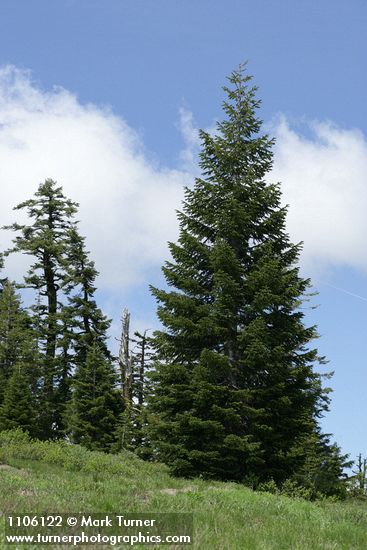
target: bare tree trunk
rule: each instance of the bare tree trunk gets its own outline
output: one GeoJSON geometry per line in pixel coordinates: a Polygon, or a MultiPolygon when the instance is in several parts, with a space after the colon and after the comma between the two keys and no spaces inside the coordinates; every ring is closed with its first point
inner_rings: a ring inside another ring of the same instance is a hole
{"type": "Polygon", "coordinates": [[[145,330],[142,336],[141,343],[141,351],[139,371],[139,378],[138,399],[138,403],[140,411],[142,411],[144,402],[144,392],[145,378],[144,380],[145,374],[145,356],[147,340],[146,336],[147,330],[145,330]]]}
{"type": "Polygon", "coordinates": [[[119,362],[121,377],[121,382],[123,390],[123,395],[127,405],[132,399],[132,383],[133,379],[132,364],[132,360],[130,356],[129,344],[130,338],[129,334],[130,326],[130,314],[127,309],[124,309],[122,317],[122,325],[120,345],[119,356],[119,362]]]}

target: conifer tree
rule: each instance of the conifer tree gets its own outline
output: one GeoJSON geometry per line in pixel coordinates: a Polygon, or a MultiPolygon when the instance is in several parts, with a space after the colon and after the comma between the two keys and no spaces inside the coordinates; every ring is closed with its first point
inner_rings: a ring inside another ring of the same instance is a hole
{"type": "Polygon", "coordinates": [[[109,355],[106,343],[106,332],[110,324],[97,305],[94,298],[95,286],[95,279],[98,274],[85,249],[84,237],[80,236],[75,218],[78,205],[65,197],[61,188],[53,180],[49,179],[40,185],[34,197],[18,205],[15,210],[25,209],[31,222],[22,225],[15,223],[7,228],[16,232],[13,246],[6,254],[20,252],[31,256],[34,260],[24,280],[24,286],[32,288],[37,292],[37,299],[32,307],[33,315],[33,323],[37,333],[38,345],[40,350],[41,378],[41,399],[42,403],[41,434],[43,438],[58,437],[64,435],[66,406],[71,397],[71,388],[73,373],[86,362],[87,351],[93,343],[98,342],[107,359],[109,355]]]}
{"type": "Polygon", "coordinates": [[[327,408],[327,398],[313,365],[322,360],[309,343],[317,336],[315,327],[305,326],[301,305],[311,281],[300,277],[297,263],[301,247],[291,243],[285,229],[286,208],[281,206],[281,192],[278,184],[268,183],[266,177],[272,166],[272,139],[261,133],[261,120],[256,116],[260,103],[245,71],[242,67],[229,76],[229,86],[224,88],[227,97],[223,104],[225,119],[217,125],[216,135],[200,131],[202,147],[200,158],[202,177],[197,178],[193,189],[186,189],[182,211],[178,214],[180,229],[178,243],[169,243],[172,259],[162,268],[169,289],[163,290],[153,287],[152,291],[158,302],[158,316],[164,327],[155,333],[155,345],[159,358],[154,376],[156,392],[150,403],[151,434],[158,457],[169,464],[172,472],[179,475],[197,475],[242,481],[249,476],[262,480],[273,478],[279,484],[296,471],[305,459],[294,451],[304,437],[314,434],[318,416],[327,408]]]}
{"type": "Polygon", "coordinates": [[[96,278],[98,274],[94,262],[89,259],[88,253],[85,248],[85,239],[79,233],[76,227],[72,227],[69,232],[69,244],[67,276],[65,280],[68,294],[68,316],[73,319],[73,339],[75,375],[72,385],[72,399],[70,405],[67,409],[66,420],[67,432],[73,441],[79,442],[91,449],[114,450],[117,434],[117,421],[123,410],[123,402],[116,386],[117,380],[113,365],[111,354],[107,347],[107,331],[111,323],[97,305],[94,295],[96,288],[96,278]]]}
{"type": "Polygon", "coordinates": [[[4,281],[0,298],[0,426],[0,430],[9,429],[20,427],[28,431],[32,436],[37,435],[37,425],[39,416],[38,403],[39,379],[40,374],[38,366],[35,333],[32,327],[31,320],[25,309],[21,305],[20,297],[16,292],[14,284],[8,281],[4,281]]]}
{"type": "MultiPolygon", "coordinates": [[[[70,364],[74,373],[78,374],[79,369],[84,367],[90,347],[98,342],[100,351],[104,353],[106,360],[111,361],[111,355],[107,347],[107,331],[110,326],[110,322],[97,305],[94,295],[96,288],[96,278],[98,274],[93,261],[89,259],[88,253],[85,248],[85,238],[79,234],[77,226],[75,225],[69,228],[67,236],[68,245],[65,264],[64,292],[67,296],[67,303],[63,305],[62,314],[64,321],[63,338],[65,359],[64,364],[69,366],[63,373],[59,386],[57,398],[61,402],[66,404],[70,399],[72,391],[72,380],[70,376],[70,364]]],[[[60,413],[65,417],[66,407],[60,413]]],[[[71,428],[67,424],[66,431],[71,428]]]]}
{"type": "Polygon", "coordinates": [[[39,412],[36,408],[36,402],[34,393],[32,391],[30,374],[29,373],[29,365],[19,363],[14,366],[11,375],[6,384],[3,400],[0,406],[0,431],[21,428],[29,433],[30,436],[35,437],[38,435],[37,425],[39,420],[39,412]]]}
{"type": "Polygon", "coordinates": [[[342,499],[345,498],[347,489],[347,477],[345,470],[350,468],[354,462],[349,459],[349,454],[342,454],[338,445],[330,441],[330,434],[322,434],[320,427],[316,427],[314,433],[299,441],[299,447],[293,450],[302,458],[301,465],[296,471],[292,478],[297,484],[307,489],[311,498],[316,499],[321,495],[338,497],[342,499]]]}
{"type": "Polygon", "coordinates": [[[0,295],[0,378],[1,382],[0,387],[0,404],[8,381],[11,377],[16,367],[22,364],[28,371],[29,382],[31,383],[33,394],[33,399],[37,398],[38,385],[39,381],[39,372],[37,358],[36,336],[31,323],[31,320],[25,309],[22,307],[20,297],[16,292],[14,284],[5,280],[0,295]]]}
{"type": "Polygon", "coordinates": [[[31,222],[29,225],[15,223],[5,228],[16,232],[16,236],[13,241],[14,245],[6,254],[20,252],[29,255],[34,259],[24,280],[25,286],[35,289],[40,297],[36,314],[38,322],[39,334],[39,342],[42,353],[42,406],[43,410],[41,430],[44,438],[55,437],[61,433],[60,416],[59,408],[63,406],[57,399],[55,395],[62,379],[62,374],[68,367],[63,364],[62,357],[59,352],[60,337],[65,327],[60,318],[60,313],[65,273],[65,258],[68,248],[67,233],[74,223],[72,219],[77,211],[77,204],[72,202],[63,195],[62,190],[53,180],[49,179],[40,185],[34,197],[16,206],[15,210],[26,210],[31,222]]]}
{"type": "Polygon", "coordinates": [[[111,361],[107,359],[104,350],[96,340],[88,349],[85,363],[79,365],[73,383],[73,392],[71,401],[68,408],[68,432],[72,441],[83,445],[92,450],[110,451],[116,442],[117,420],[122,408],[122,401],[121,396],[117,389],[117,378],[111,361]]]}
{"type": "Polygon", "coordinates": [[[76,335],[75,347],[77,355],[76,363],[84,362],[86,357],[86,349],[94,343],[98,342],[101,349],[104,350],[106,357],[111,357],[106,344],[107,338],[107,332],[111,323],[98,307],[95,299],[96,285],[96,279],[99,274],[95,267],[95,263],[89,259],[89,254],[86,250],[85,245],[85,238],[80,235],[76,226],[70,228],[68,235],[69,243],[67,261],[67,276],[65,280],[69,306],[67,309],[74,320],[74,332],[76,335]]]}

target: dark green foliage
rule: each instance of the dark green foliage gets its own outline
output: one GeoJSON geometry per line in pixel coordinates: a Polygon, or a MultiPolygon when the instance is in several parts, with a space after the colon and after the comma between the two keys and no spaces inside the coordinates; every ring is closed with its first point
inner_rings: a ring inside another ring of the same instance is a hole
{"type": "Polygon", "coordinates": [[[0,370],[6,379],[10,377],[13,365],[19,360],[28,359],[32,354],[32,344],[30,343],[32,332],[30,319],[27,313],[21,306],[20,296],[16,293],[14,285],[7,281],[4,285],[0,297],[0,370]]]}
{"type": "Polygon", "coordinates": [[[16,292],[14,285],[7,280],[3,285],[0,297],[0,401],[1,404],[8,381],[21,364],[22,371],[26,368],[33,393],[33,399],[37,399],[37,395],[39,380],[38,357],[35,334],[30,317],[21,305],[20,297],[16,292]]]}
{"type": "Polygon", "coordinates": [[[294,449],[294,453],[301,459],[301,465],[294,475],[281,484],[276,484],[274,480],[267,482],[253,485],[256,490],[283,494],[290,496],[304,498],[308,500],[316,500],[325,497],[331,497],[339,499],[346,499],[348,488],[348,477],[344,470],[351,467],[353,462],[348,459],[348,455],[342,455],[339,447],[335,443],[331,443],[329,435],[321,434],[318,427],[313,434],[300,441],[299,447],[294,449]]]}
{"type": "Polygon", "coordinates": [[[94,294],[96,290],[96,278],[98,275],[94,262],[89,259],[88,254],[85,248],[85,238],[79,235],[76,227],[72,227],[69,232],[68,237],[68,258],[66,284],[69,306],[68,311],[70,311],[74,321],[74,330],[77,335],[76,343],[75,347],[78,357],[77,361],[85,360],[86,347],[90,346],[93,342],[98,341],[100,346],[104,349],[107,356],[110,356],[106,346],[106,332],[110,325],[110,321],[106,318],[98,307],[94,298],[94,294]]]}
{"type": "Polygon", "coordinates": [[[117,379],[112,363],[106,357],[104,351],[96,341],[88,349],[85,363],[81,363],[78,367],[73,384],[73,392],[71,401],[68,408],[68,428],[70,439],[75,443],[79,443],[92,450],[98,450],[109,451],[116,442],[117,419],[122,409],[122,398],[116,387],[117,379]]]}
{"type": "Polygon", "coordinates": [[[116,442],[118,420],[123,410],[123,405],[121,397],[116,388],[117,378],[113,368],[111,355],[106,345],[107,333],[110,323],[97,306],[94,296],[96,290],[95,281],[98,274],[93,261],[89,260],[88,253],[85,249],[85,239],[79,235],[77,230],[74,226],[69,232],[68,266],[67,270],[66,285],[68,292],[68,305],[64,309],[73,321],[73,340],[75,375],[72,385],[72,398],[66,414],[66,431],[74,442],[81,443],[90,449],[97,449],[107,451],[112,450],[116,442]]]}
{"type": "Polygon", "coordinates": [[[37,411],[39,374],[35,336],[31,325],[31,321],[26,311],[22,308],[19,296],[16,292],[13,283],[5,281],[0,296],[0,431],[20,427],[27,431],[32,435],[37,435],[37,427],[38,409],[37,411]]]}
{"type": "Polygon", "coordinates": [[[338,445],[330,442],[330,436],[326,434],[321,434],[318,428],[313,435],[311,435],[302,442],[298,452],[302,458],[302,465],[296,472],[292,479],[299,485],[309,490],[312,500],[322,495],[345,498],[347,494],[347,490],[345,469],[350,468],[353,462],[348,459],[348,455],[342,455],[341,451],[338,445]]]}
{"type": "Polygon", "coordinates": [[[19,364],[14,367],[11,375],[7,382],[2,403],[0,407],[0,431],[20,428],[26,431],[32,436],[38,436],[37,423],[37,412],[35,408],[35,397],[32,391],[31,386],[30,378],[25,365],[19,364]]]}
{"type": "Polygon", "coordinates": [[[15,207],[16,211],[25,209],[31,221],[29,225],[16,223],[6,228],[17,232],[13,241],[14,245],[6,254],[17,252],[29,255],[34,259],[24,280],[25,286],[35,289],[40,299],[34,308],[34,318],[38,331],[38,343],[42,357],[41,363],[42,375],[42,388],[41,401],[43,412],[41,420],[41,432],[44,438],[59,436],[63,429],[61,418],[67,395],[61,401],[60,390],[71,370],[65,354],[65,329],[69,324],[62,312],[62,293],[65,283],[65,268],[67,264],[68,240],[68,233],[75,223],[71,220],[77,211],[77,204],[65,198],[60,187],[53,181],[49,179],[39,186],[34,198],[26,201],[15,207]]]}
{"type": "Polygon", "coordinates": [[[40,380],[39,401],[42,412],[39,422],[40,436],[47,439],[63,436],[66,428],[65,423],[66,406],[70,400],[73,375],[86,361],[88,348],[96,341],[107,359],[109,354],[106,344],[106,332],[110,324],[97,306],[94,298],[95,286],[95,279],[98,274],[85,249],[84,238],[79,235],[77,223],[74,219],[78,205],[65,197],[61,189],[53,180],[49,179],[39,186],[34,198],[20,204],[15,209],[25,209],[29,218],[29,224],[20,225],[16,223],[6,228],[15,231],[14,245],[5,255],[16,252],[30,255],[34,260],[24,280],[24,286],[32,288],[36,291],[36,301],[32,307],[32,320],[39,352],[40,380]]]}
{"type": "Polygon", "coordinates": [[[201,130],[201,178],[197,178],[193,189],[187,189],[182,211],[178,214],[180,229],[178,243],[169,243],[173,261],[166,262],[163,272],[170,290],[151,289],[158,302],[158,316],[165,328],[155,334],[155,344],[160,360],[156,365],[155,394],[151,401],[151,433],[158,456],[170,465],[172,472],[181,475],[200,475],[240,481],[252,475],[261,480],[273,479],[281,483],[301,467],[305,457],[295,456],[300,441],[314,433],[316,419],[327,406],[327,397],[321,386],[320,376],[314,371],[314,364],[322,360],[308,344],[317,336],[315,327],[306,327],[300,307],[311,282],[300,277],[297,263],[301,246],[291,244],[285,229],[286,208],[282,207],[279,185],[267,183],[264,178],[272,166],[272,139],[260,133],[261,122],[255,115],[260,103],[256,98],[256,88],[250,86],[250,79],[241,68],[229,77],[230,87],[223,88],[228,96],[223,105],[226,119],[218,124],[215,137],[201,130]]]}
{"type": "MultiPolygon", "coordinates": [[[[69,230],[67,236],[68,241],[67,258],[67,263],[65,267],[65,292],[67,296],[67,303],[63,307],[63,314],[65,321],[65,328],[63,332],[63,339],[65,343],[65,356],[70,346],[73,352],[68,362],[72,364],[73,372],[79,373],[85,364],[90,347],[97,343],[100,350],[109,362],[111,358],[106,344],[107,338],[107,331],[111,322],[105,317],[95,301],[94,294],[96,290],[95,281],[98,273],[85,248],[85,239],[78,232],[77,227],[73,226],[69,230]]],[[[66,403],[71,396],[72,387],[72,381],[68,371],[66,371],[59,389],[60,398],[66,403]]],[[[70,426],[66,423],[65,431],[70,431],[70,426]]],[[[65,418],[65,407],[63,413],[65,418]]]]}

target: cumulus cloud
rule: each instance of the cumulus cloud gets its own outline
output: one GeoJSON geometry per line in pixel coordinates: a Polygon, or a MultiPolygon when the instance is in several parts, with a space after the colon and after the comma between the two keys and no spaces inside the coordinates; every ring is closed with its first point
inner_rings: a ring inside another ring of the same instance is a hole
{"type": "MultiPolygon", "coordinates": [[[[175,238],[177,231],[175,208],[180,204],[183,186],[189,182],[188,174],[184,171],[166,169],[148,160],[138,135],[120,118],[114,115],[110,109],[90,104],[82,105],[75,95],[60,87],[44,92],[32,81],[30,73],[11,66],[0,68],[0,224],[7,224],[19,218],[19,212],[12,212],[12,207],[33,195],[39,183],[50,177],[62,185],[67,196],[80,203],[81,230],[87,237],[87,244],[101,272],[100,285],[106,290],[124,290],[144,280],[150,267],[161,264],[166,253],[166,240],[175,238]]],[[[18,277],[22,268],[19,258],[9,261],[10,276],[18,277]]],[[[10,235],[1,231],[0,244],[2,249],[9,243],[10,235]]]]}
{"type": "Polygon", "coordinates": [[[365,243],[367,232],[367,138],[357,129],[341,129],[329,122],[314,122],[306,124],[307,137],[293,130],[285,117],[281,116],[272,126],[276,139],[274,168],[270,178],[281,182],[284,200],[289,206],[287,225],[293,241],[304,241],[302,260],[304,267],[318,274],[324,269],[339,265],[367,269],[367,249],[365,243]]]}
{"type": "MultiPolygon", "coordinates": [[[[75,95],[59,87],[46,92],[35,84],[28,72],[12,67],[2,67],[0,71],[0,225],[19,219],[19,212],[11,212],[14,205],[32,196],[38,184],[49,176],[64,186],[66,195],[80,203],[81,228],[101,275],[98,287],[111,292],[129,290],[143,281],[149,281],[151,269],[157,269],[167,255],[167,241],[177,237],[177,224],[175,209],[180,208],[184,185],[190,185],[197,170],[198,134],[192,114],[186,107],[180,110],[180,128],[184,142],[180,169],[170,170],[150,160],[137,133],[109,109],[91,104],[82,104],[75,95]]],[[[307,123],[305,133],[291,126],[285,117],[280,117],[271,124],[271,131],[276,137],[274,169],[268,180],[281,181],[285,203],[289,203],[288,228],[293,241],[304,240],[302,260],[308,271],[342,264],[367,269],[367,249],[365,245],[367,229],[367,143],[365,136],[357,130],[345,130],[328,123],[307,123]]],[[[18,278],[23,269],[19,260],[11,260],[7,267],[9,276],[18,278]]],[[[10,235],[0,232],[0,250],[9,244],[10,235]]]]}

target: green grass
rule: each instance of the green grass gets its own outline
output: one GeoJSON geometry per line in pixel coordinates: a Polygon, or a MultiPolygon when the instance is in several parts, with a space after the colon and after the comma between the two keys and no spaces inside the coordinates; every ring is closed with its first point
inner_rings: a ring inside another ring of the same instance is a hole
{"type": "MultiPolygon", "coordinates": [[[[30,442],[21,437],[10,438],[0,433],[0,464],[8,466],[0,466],[0,509],[3,513],[67,513],[86,512],[90,513],[167,512],[191,512],[194,516],[194,548],[200,550],[248,550],[367,549],[367,503],[357,501],[335,502],[325,501],[314,503],[266,493],[256,493],[241,485],[200,480],[177,479],[170,477],[165,466],[143,462],[130,453],[113,456],[88,451],[80,447],[57,443],[30,442]]],[[[5,549],[5,544],[0,535],[0,547],[5,549]]]]}

